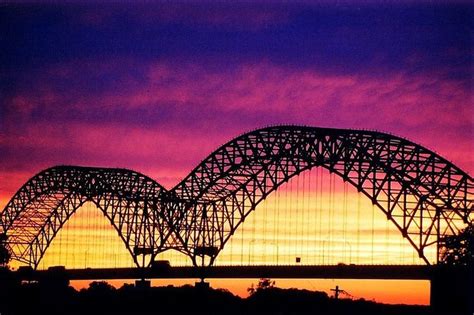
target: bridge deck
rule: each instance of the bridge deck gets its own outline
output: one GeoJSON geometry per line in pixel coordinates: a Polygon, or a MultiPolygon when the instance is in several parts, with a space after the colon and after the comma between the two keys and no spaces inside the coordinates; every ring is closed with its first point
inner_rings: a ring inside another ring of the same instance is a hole
{"type": "Polygon", "coordinates": [[[201,278],[201,276],[208,278],[288,278],[295,279],[302,278],[339,279],[396,279],[429,280],[434,267],[425,265],[337,265],[315,266],[304,265],[300,266],[214,266],[203,269],[194,267],[171,267],[161,266],[154,268],[141,269],[137,268],[101,268],[93,269],[89,268],[83,269],[47,270],[31,271],[21,270],[16,272],[17,276],[24,280],[35,280],[51,274],[63,273],[69,280],[125,279],[137,279],[141,278],[154,279],[201,278]]]}

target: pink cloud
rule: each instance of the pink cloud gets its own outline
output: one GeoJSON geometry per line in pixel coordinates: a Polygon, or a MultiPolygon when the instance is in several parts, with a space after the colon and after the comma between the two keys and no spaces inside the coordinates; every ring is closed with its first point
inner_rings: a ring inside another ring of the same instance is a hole
{"type": "MultiPolygon", "coordinates": [[[[472,142],[474,109],[470,105],[470,93],[454,80],[445,80],[440,73],[414,75],[402,72],[385,76],[329,75],[313,70],[297,70],[268,63],[246,64],[222,71],[207,68],[204,64],[178,64],[174,62],[161,62],[148,65],[144,71],[144,77],[139,80],[126,74],[116,79],[116,84],[93,94],[86,87],[79,90],[60,90],[48,79],[51,73],[59,73],[65,82],[73,81],[77,75],[70,65],[63,65],[47,71],[47,77],[30,90],[24,89],[7,100],[6,106],[9,110],[0,134],[0,146],[11,153],[0,161],[1,198],[11,194],[30,176],[42,169],[57,164],[73,164],[131,168],[153,177],[169,188],[173,186],[214,149],[243,132],[271,124],[299,124],[342,128],[375,129],[406,137],[436,151],[468,172],[473,173],[473,146],[472,142]],[[88,121],[91,112],[96,117],[104,116],[104,122],[88,121]],[[40,119],[35,114],[39,111],[44,113],[40,119]],[[70,113],[77,113],[71,121],[70,113]]],[[[111,72],[118,67],[131,68],[132,64],[111,62],[98,66],[97,71],[111,72]]],[[[93,72],[94,62],[82,66],[76,62],[73,66],[93,72]]]]}

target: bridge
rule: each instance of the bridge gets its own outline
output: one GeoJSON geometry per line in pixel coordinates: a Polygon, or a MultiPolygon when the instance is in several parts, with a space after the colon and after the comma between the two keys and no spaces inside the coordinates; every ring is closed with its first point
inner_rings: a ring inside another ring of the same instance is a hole
{"type": "Polygon", "coordinates": [[[260,278],[285,279],[354,279],[417,280],[430,280],[434,272],[436,272],[437,266],[415,265],[328,265],[324,266],[318,265],[313,266],[307,265],[293,266],[295,265],[277,266],[254,265],[256,266],[211,266],[203,269],[192,266],[170,266],[166,268],[108,268],[60,269],[53,267],[47,270],[41,270],[21,269],[15,274],[18,279],[26,281],[39,281],[48,277],[60,274],[69,280],[130,279],[199,279],[204,277],[211,279],[256,279],[260,278]]]}
{"type": "MultiPolygon", "coordinates": [[[[471,176],[438,154],[411,141],[389,134],[372,131],[321,128],[301,126],[274,126],[253,131],[241,135],[218,148],[205,159],[172,189],[166,189],[153,179],[141,173],[126,169],[71,166],[57,166],[46,169],[35,175],[18,190],[0,215],[0,232],[4,245],[14,261],[37,268],[55,237],[76,211],[89,202],[96,206],[118,234],[138,270],[144,270],[166,251],[177,251],[186,256],[197,271],[207,268],[219,275],[220,267],[216,265],[219,255],[250,219],[250,213],[261,211],[259,207],[295,180],[300,180],[290,195],[296,195],[296,200],[291,200],[283,206],[287,209],[293,207],[293,215],[298,216],[298,208],[293,205],[301,201],[309,208],[313,201],[305,199],[304,194],[318,185],[317,178],[322,178],[321,172],[310,178],[313,170],[322,169],[329,173],[330,187],[334,187],[334,175],[343,181],[345,194],[349,186],[368,199],[410,246],[425,266],[447,264],[458,265],[464,263],[461,253],[469,249],[461,248],[467,244],[458,239],[473,227],[474,182],[471,176]]],[[[329,230],[328,239],[306,233],[305,240],[317,237],[320,241],[318,247],[310,247],[314,251],[325,251],[326,242],[333,245],[329,230]]],[[[315,275],[323,271],[331,274],[331,267],[309,267],[315,275]]],[[[413,267],[424,276],[429,275],[433,280],[433,273],[426,273],[422,267],[413,267]]],[[[344,249],[353,252],[349,241],[343,237],[344,249]]],[[[239,271],[252,274],[252,267],[241,266],[239,271]]],[[[293,266],[295,275],[306,267],[293,266]]],[[[357,275],[357,270],[349,265],[346,269],[357,275]]],[[[89,273],[85,271],[71,271],[71,275],[89,273]]],[[[276,236],[274,242],[278,257],[278,241],[276,236]]],[[[124,270],[122,275],[135,273],[130,270],[124,270]]],[[[295,228],[308,221],[308,215],[295,228]]],[[[286,266],[273,268],[282,272],[286,266]]],[[[367,269],[375,275],[375,267],[367,269]]],[[[326,222],[331,228],[331,219],[326,222]]],[[[188,274],[182,269],[179,274],[188,274]]]]}

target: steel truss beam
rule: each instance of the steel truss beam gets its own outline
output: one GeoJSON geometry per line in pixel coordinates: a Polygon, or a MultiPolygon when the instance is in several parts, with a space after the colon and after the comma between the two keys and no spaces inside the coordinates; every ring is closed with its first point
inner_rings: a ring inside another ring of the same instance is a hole
{"type": "Polygon", "coordinates": [[[375,204],[399,230],[427,264],[425,249],[431,246],[441,247],[444,236],[456,234],[469,224],[473,224],[474,184],[472,177],[435,153],[412,142],[392,135],[376,132],[292,126],[277,126],[253,131],[232,140],[215,151],[198,166],[173,190],[179,199],[194,201],[193,206],[187,209],[180,223],[180,236],[195,264],[200,253],[196,253],[196,248],[217,248],[217,252],[211,256],[209,263],[213,262],[217,255],[247,216],[270,194],[283,184],[306,170],[319,166],[326,168],[354,186],[375,204]]]}
{"type": "Polygon", "coordinates": [[[137,265],[146,265],[160,252],[170,249],[176,249],[188,255],[196,266],[199,258],[209,257],[205,264],[212,264],[220,251],[249,214],[270,194],[293,177],[314,167],[323,167],[354,186],[378,207],[417,251],[427,264],[426,249],[433,246],[442,251],[444,237],[457,234],[474,221],[474,182],[472,177],[434,152],[407,140],[391,135],[377,132],[293,126],[279,126],[266,128],[243,134],[217,149],[203,161],[176,187],[168,191],[148,177],[130,170],[65,166],[54,167],[40,172],[23,185],[7,205],[0,216],[2,232],[8,235],[7,243],[14,259],[36,267],[55,236],[72,214],[86,202],[92,202],[101,210],[118,232],[137,265]],[[146,253],[150,254],[147,260],[140,260],[146,253]]]}

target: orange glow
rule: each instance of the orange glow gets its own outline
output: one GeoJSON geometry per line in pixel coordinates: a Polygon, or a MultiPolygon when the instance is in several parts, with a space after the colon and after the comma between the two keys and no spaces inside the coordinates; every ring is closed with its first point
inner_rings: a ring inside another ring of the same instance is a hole
{"type": "MultiPolygon", "coordinates": [[[[275,264],[282,265],[303,264],[312,265],[339,264],[423,264],[412,247],[401,235],[393,224],[389,222],[380,210],[374,207],[368,199],[350,186],[344,187],[341,180],[332,190],[327,184],[330,175],[324,171],[312,171],[306,172],[305,177],[295,178],[267,198],[248,217],[231,238],[216,260],[215,265],[251,265],[260,264],[271,265],[275,264]],[[319,177],[319,188],[315,183],[309,184],[310,176],[319,177]],[[300,257],[300,262],[296,263],[296,257],[300,257]]],[[[50,266],[63,265],[68,268],[133,267],[134,263],[123,242],[108,221],[96,207],[90,202],[79,208],[54,239],[38,267],[44,269],[50,266]]],[[[429,282],[423,281],[339,280],[277,280],[277,284],[282,287],[295,287],[328,292],[337,284],[356,297],[388,303],[429,304],[429,282]]],[[[247,296],[246,289],[257,280],[231,280],[211,279],[212,286],[226,288],[241,296],[247,296]]],[[[156,259],[169,260],[172,265],[191,265],[191,260],[184,255],[175,251],[167,251],[158,255],[156,259]]],[[[195,283],[191,280],[153,280],[154,285],[195,283]]],[[[87,287],[89,281],[77,281],[72,284],[77,288],[87,287]]],[[[117,280],[108,282],[120,287],[125,281],[117,280]]],[[[429,252],[428,256],[434,261],[435,253],[429,252]]]]}
{"type": "MultiPolygon", "coordinates": [[[[282,288],[294,288],[325,292],[330,296],[334,295],[329,289],[332,289],[337,285],[352,295],[354,299],[362,298],[388,304],[408,304],[429,305],[430,299],[429,293],[430,285],[429,281],[395,280],[358,280],[336,279],[276,279],[276,286],[282,288]]],[[[212,288],[223,288],[227,289],[234,294],[244,298],[248,296],[247,290],[252,284],[256,285],[259,279],[207,279],[212,288]]],[[[168,279],[164,280],[152,280],[152,286],[166,286],[168,285],[181,286],[186,284],[191,285],[200,280],[196,279],[168,279]]],[[[125,283],[133,284],[135,281],[127,280],[105,280],[110,284],[119,289],[125,283]]],[[[89,287],[90,281],[72,281],[71,285],[78,290],[89,287]]],[[[348,298],[346,295],[342,298],[348,298]]]]}

